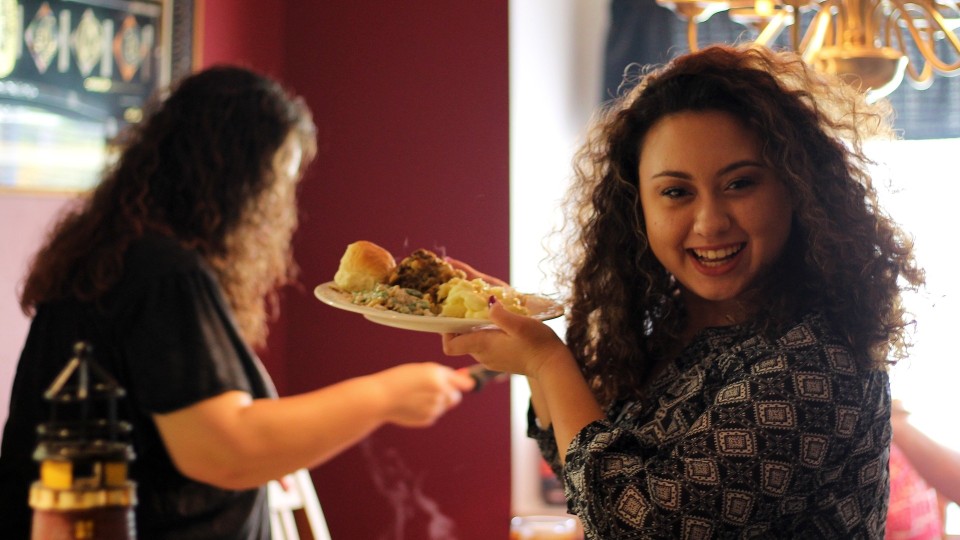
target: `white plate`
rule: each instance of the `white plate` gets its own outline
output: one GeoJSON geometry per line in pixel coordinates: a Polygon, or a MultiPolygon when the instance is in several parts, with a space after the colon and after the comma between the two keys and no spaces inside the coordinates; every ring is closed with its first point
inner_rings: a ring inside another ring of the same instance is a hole
{"type": "MultiPolygon", "coordinates": [[[[479,328],[493,326],[488,319],[470,319],[439,316],[438,317],[404,314],[385,309],[381,309],[353,304],[350,300],[350,294],[336,289],[333,282],[327,282],[316,287],[314,292],[316,297],[332,307],[361,314],[367,319],[378,324],[409,330],[438,333],[466,333],[479,328]]],[[[549,320],[563,315],[563,307],[550,299],[534,295],[524,295],[524,303],[531,316],[539,320],[549,320]]]]}

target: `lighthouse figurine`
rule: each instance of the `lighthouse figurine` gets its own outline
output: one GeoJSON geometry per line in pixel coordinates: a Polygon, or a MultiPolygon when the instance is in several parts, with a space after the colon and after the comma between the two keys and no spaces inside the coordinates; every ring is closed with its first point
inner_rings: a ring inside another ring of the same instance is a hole
{"type": "Polygon", "coordinates": [[[134,514],[136,499],[135,484],[128,479],[128,463],[134,459],[134,452],[127,439],[131,429],[129,423],[117,420],[117,400],[126,393],[107,372],[93,361],[92,348],[88,343],[78,342],[74,347],[72,358],[43,395],[52,404],[49,421],[38,426],[38,444],[33,458],[40,463],[40,478],[30,487],[29,504],[33,509],[32,540],[134,540],[136,536],[134,514]]]}

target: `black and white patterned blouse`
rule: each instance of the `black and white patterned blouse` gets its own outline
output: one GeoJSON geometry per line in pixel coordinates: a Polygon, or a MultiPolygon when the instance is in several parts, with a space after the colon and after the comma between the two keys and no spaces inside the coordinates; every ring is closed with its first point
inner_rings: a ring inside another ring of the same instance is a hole
{"type": "Polygon", "coordinates": [[[702,332],[656,380],[646,399],[613,405],[606,419],[586,426],[572,441],[562,471],[552,430],[539,430],[531,410],[529,436],[536,438],[547,461],[564,481],[569,512],[580,516],[588,539],[709,538],[883,538],[889,482],[887,468],[891,436],[888,373],[860,367],[821,316],[810,315],[774,342],[758,336],[743,327],[710,328],[702,332]]]}

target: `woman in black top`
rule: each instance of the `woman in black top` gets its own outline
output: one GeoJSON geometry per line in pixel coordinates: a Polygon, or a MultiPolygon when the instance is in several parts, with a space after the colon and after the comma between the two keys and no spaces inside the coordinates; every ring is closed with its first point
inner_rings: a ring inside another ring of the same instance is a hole
{"type": "Polygon", "coordinates": [[[137,484],[136,529],[139,538],[200,539],[269,539],[265,483],[294,470],[317,465],[386,423],[425,427],[458,402],[473,380],[439,364],[407,364],[297,396],[279,398],[252,348],[264,344],[276,289],[292,280],[295,271],[289,243],[296,224],[296,184],[315,153],[314,127],[305,102],[288,94],[277,82],[243,68],[214,67],[184,79],[125,139],[119,159],[93,191],[61,219],[34,260],[23,289],[21,305],[34,318],[18,365],[0,456],[0,516],[5,538],[26,539],[30,533],[29,486],[39,475],[31,455],[37,443],[36,430],[50,409],[41,396],[70,357],[73,344],[82,340],[92,344],[95,358],[127,392],[120,416],[131,423],[134,459],[129,474],[137,484]]]}

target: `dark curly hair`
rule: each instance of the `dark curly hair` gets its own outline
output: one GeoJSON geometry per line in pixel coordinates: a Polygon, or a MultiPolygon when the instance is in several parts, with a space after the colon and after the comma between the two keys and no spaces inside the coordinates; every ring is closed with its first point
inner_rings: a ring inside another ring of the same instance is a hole
{"type": "Polygon", "coordinates": [[[123,133],[117,142],[118,157],[94,189],[79,199],[60,219],[33,260],[21,293],[20,306],[29,316],[40,303],[68,297],[95,302],[121,278],[123,255],[130,243],[150,230],[174,237],[186,248],[194,249],[212,265],[234,311],[242,334],[253,346],[265,343],[269,315],[275,312],[277,288],[293,279],[296,271],[290,251],[290,240],[296,225],[296,183],[273,173],[273,159],[289,135],[299,137],[304,152],[298,177],[316,154],[315,129],[309,109],[301,99],[289,95],[278,82],[242,67],[215,66],[184,78],[165,99],[157,97],[149,105],[144,120],[123,133]]]}
{"type": "Polygon", "coordinates": [[[568,193],[564,231],[574,231],[563,254],[560,279],[570,297],[566,340],[601,403],[639,393],[659,360],[675,348],[686,319],[676,283],[650,249],[638,194],[640,151],[646,134],[661,118],[683,111],[722,111],[733,115],[756,133],[762,145],[762,158],[788,188],[795,209],[789,242],[767,279],[758,284],[752,322],[771,335],[803,312],[816,311],[825,315],[848,343],[859,362],[879,368],[905,354],[907,316],[900,302],[901,287],[922,285],[923,275],[912,256],[912,241],[879,208],[861,143],[867,136],[890,135],[888,105],[866,103],[862,95],[838,80],[812,71],[797,55],[749,45],[716,46],[679,57],[642,77],[637,86],[605,107],[575,159],[575,181],[568,193]]]}

